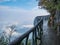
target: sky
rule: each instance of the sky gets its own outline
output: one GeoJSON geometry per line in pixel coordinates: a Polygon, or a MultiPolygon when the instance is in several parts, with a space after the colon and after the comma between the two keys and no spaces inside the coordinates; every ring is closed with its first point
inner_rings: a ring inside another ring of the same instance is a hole
{"type": "Polygon", "coordinates": [[[24,24],[33,24],[33,21],[31,21],[35,19],[32,19],[39,15],[45,15],[46,14],[47,16],[47,12],[43,9],[38,9],[38,5],[37,7],[38,3],[36,0],[0,0],[0,20],[1,22],[10,23],[15,23],[13,22],[18,23],[18,21],[21,25],[24,24]],[[22,20],[21,21],[21,19],[22,19],[22,20]]]}
{"type": "MultiPolygon", "coordinates": [[[[9,25],[7,24],[11,25],[9,24],[21,25],[23,27],[31,27],[29,28],[33,27],[34,18],[37,16],[42,16],[49,15],[49,13],[44,9],[38,9],[38,2],[35,0],[0,0],[0,28],[2,24],[3,25],[9,25]]],[[[16,35],[16,32],[15,33],[16,35]]]]}

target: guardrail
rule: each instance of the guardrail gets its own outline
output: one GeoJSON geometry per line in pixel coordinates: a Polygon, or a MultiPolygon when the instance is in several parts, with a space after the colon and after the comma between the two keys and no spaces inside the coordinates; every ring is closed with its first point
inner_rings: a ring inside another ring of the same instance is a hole
{"type": "Polygon", "coordinates": [[[28,45],[29,36],[32,32],[32,40],[31,45],[41,45],[42,41],[43,28],[43,18],[42,20],[38,22],[36,26],[35,26],[25,33],[10,43],[7,45],[23,45],[22,42],[25,38],[25,40],[24,43],[25,41],[24,45],[28,45]]]}

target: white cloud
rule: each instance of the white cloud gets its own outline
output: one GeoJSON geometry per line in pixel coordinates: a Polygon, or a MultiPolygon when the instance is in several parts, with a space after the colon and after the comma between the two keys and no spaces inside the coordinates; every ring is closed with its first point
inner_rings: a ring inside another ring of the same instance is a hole
{"type": "Polygon", "coordinates": [[[22,27],[29,28],[31,28],[35,26],[33,25],[22,25],[22,27]]]}
{"type": "Polygon", "coordinates": [[[0,0],[0,2],[11,1],[9,0],[0,0]]]}
{"type": "Polygon", "coordinates": [[[24,12],[28,11],[21,8],[16,7],[4,6],[0,6],[0,10],[5,11],[9,12],[7,11],[17,12],[15,13],[19,12],[18,13],[20,12],[24,12]]]}
{"type": "MultiPolygon", "coordinates": [[[[44,16],[50,14],[45,9],[38,9],[38,7],[36,7],[30,10],[26,10],[21,8],[18,8],[18,7],[0,6],[0,13],[1,15],[0,15],[0,22],[2,21],[2,22],[5,22],[6,21],[8,23],[9,22],[10,24],[9,25],[15,24],[13,25],[24,24],[24,25],[22,25],[22,27],[31,28],[33,27],[33,21],[34,21],[34,19],[36,16],[44,16]],[[25,25],[25,24],[27,24],[25,25]]],[[[10,29],[6,29],[6,26],[3,29],[8,35],[10,32],[9,32],[10,29]]],[[[21,35],[21,33],[15,32],[15,30],[12,35],[16,36],[21,35]]]]}
{"type": "Polygon", "coordinates": [[[38,16],[43,16],[48,15],[50,14],[46,11],[48,10],[43,9],[39,9],[38,6],[34,8],[31,10],[31,13],[33,13],[33,15],[38,16]]]}
{"type": "Polygon", "coordinates": [[[13,21],[15,22],[12,22],[6,25],[8,26],[15,25],[16,26],[20,23],[17,21],[13,21]]]}
{"type": "MultiPolygon", "coordinates": [[[[5,32],[6,35],[10,35],[11,28],[10,30],[10,28],[6,28],[6,26],[2,28],[2,31],[5,32]]],[[[19,33],[15,31],[13,31],[11,36],[19,36],[23,34],[21,33],[19,33]]]]}
{"type": "MultiPolygon", "coordinates": [[[[22,25],[22,27],[32,28],[33,26],[33,22],[35,17],[38,16],[44,16],[50,14],[44,9],[38,9],[38,7],[36,7],[30,10],[26,10],[21,8],[15,7],[4,6],[0,6],[0,22],[4,23],[2,22],[6,23],[5,22],[9,24],[9,25],[16,24],[17,25],[18,24],[22,25]],[[23,26],[23,24],[24,24],[24,25],[23,26]],[[25,26],[25,24],[26,24],[26,25],[25,26]]],[[[7,29],[6,26],[6,24],[3,28],[3,29],[7,34],[11,33],[8,31],[11,29],[7,29]]],[[[17,36],[22,34],[23,33],[19,33],[14,31],[12,35],[13,36],[17,36]]],[[[8,0],[2,0],[4,1],[10,1],[8,0]]],[[[1,0],[0,0],[0,1],[1,1],[1,0]]]]}
{"type": "Polygon", "coordinates": [[[22,35],[22,33],[14,32],[13,32],[12,36],[18,36],[22,35]]]}
{"type": "Polygon", "coordinates": [[[13,1],[17,1],[15,0],[0,0],[0,2],[6,2],[13,1]]]}
{"type": "Polygon", "coordinates": [[[39,14],[40,16],[39,12],[40,13],[43,13],[41,15],[47,15],[50,14],[46,11],[48,10],[42,9],[38,9],[38,6],[33,8],[30,10],[26,10],[21,8],[15,7],[4,6],[0,6],[0,10],[7,11],[17,12],[15,13],[19,12],[18,13],[22,12],[25,13],[23,12],[27,13],[27,12],[35,14],[33,13],[35,13],[39,14]],[[37,13],[37,12],[38,12],[38,13],[37,13]]]}
{"type": "Polygon", "coordinates": [[[34,18],[37,16],[42,16],[49,15],[49,13],[44,9],[38,9],[38,7],[33,8],[30,10],[26,10],[21,8],[15,7],[4,6],[0,6],[0,15],[1,13],[0,17],[0,21],[12,22],[12,23],[16,21],[21,24],[24,24],[22,23],[27,24],[33,24],[34,18]],[[7,17],[7,18],[6,19],[6,17],[7,17]]]}

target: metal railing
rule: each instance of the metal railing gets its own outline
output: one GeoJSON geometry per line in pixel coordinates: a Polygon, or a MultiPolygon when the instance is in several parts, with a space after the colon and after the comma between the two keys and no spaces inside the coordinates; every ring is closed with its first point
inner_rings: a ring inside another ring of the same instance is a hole
{"type": "Polygon", "coordinates": [[[24,45],[26,45],[28,45],[29,36],[32,32],[32,40],[30,41],[32,41],[31,45],[41,45],[42,41],[41,37],[42,39],[43,29],[43,20],[42,20],[38,22],[38,24],[25,33],[19,37],[15,40],[10,43],[9,45],[23,45],[22,41],[25,39],[26,39],[25,42],[25,44],[24,45]]]}

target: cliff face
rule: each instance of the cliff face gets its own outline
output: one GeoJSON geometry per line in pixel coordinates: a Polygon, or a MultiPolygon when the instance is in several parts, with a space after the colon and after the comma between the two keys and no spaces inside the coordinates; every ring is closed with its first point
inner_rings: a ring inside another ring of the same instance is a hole
{"type": "Polygon", "coordinates": [[[34,21],[34,25],[38,25],[36,24],[42,19],[44,20],[42,21],[48,20],[50,16],[48,15],[46,16],[39,16],[35,17],[34,21]]]}

